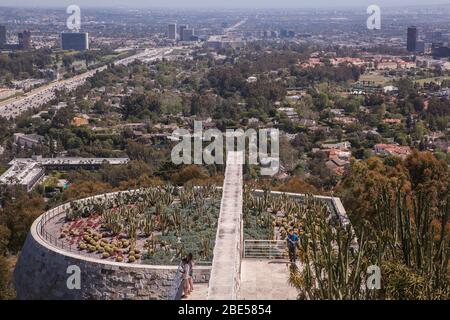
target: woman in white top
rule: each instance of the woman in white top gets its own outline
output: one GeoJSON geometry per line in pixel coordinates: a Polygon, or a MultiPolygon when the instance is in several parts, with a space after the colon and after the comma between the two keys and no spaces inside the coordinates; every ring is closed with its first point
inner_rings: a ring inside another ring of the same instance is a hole
{"type": "Polygon", "coordinates": [[[187,259],[185,257],[182,261],[181,267],[181,271],[183,278],[183,284],[182,282],[183,288],[183,297],[187,297],[189,295],[190,291],[189,279],[190,269],[190,265],[187,259]]]}

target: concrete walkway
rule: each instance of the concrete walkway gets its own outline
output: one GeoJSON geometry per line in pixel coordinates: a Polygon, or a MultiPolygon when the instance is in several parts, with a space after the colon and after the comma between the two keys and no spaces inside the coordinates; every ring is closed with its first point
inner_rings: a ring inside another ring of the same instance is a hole
{"type": "Polygon", "coordinates": [[[208,283],[194,283],[194,291],[186,298],[181,300],[205,300],[207,299],[208,291],[208,283]]]}
{"type": "Polygon", "coordinates": [[[288,264],[287,260],[246,259],[245,259],[243,258],[241,268],[241,276],[240,289],[238,293],[238,300],[295,300],[298,294],[296,289],[290,286],[288,282],[289,275],[288,264]]]}
{"type": "Polygon", "coordinates": [[[222,195],[221,205],[214,250],[213,255],[212,269],[209,283],[208,300],[235,300],[239,283],[239,274],[241,250],[242,222],[243,188],[243,174],[242,170],[243,156],[242,152],[228,152],[222,195]]]}
{"type": "Polygon", "coordinates": [[[241,259],[243,241],[242,236],[243,175],[242,169],[243,157],[242,152],[229,152],[227,156],[227,162],[222,193],[222,198],[213,257],[211,274],[208,288],[200,287],[187,299],[192,300],[198,299],[219,300],[294,300],[297,296],[297,290],[288,284],[289,273],[287,260],[253,259],[241,259]]]}
{"type": "MultiPolygon", "coordinates": [[[[287,260],[250,259],[243,259],[241,267],[241,277],[240,288],[237,295],[237,300],[296,300],[297,296],[297,290],[288,284],[289,273],[287,260]]],[[[194,290],[189,297],[182,300],[206,300],[208,295],[208,283],[194,284],[194,290]]]]}

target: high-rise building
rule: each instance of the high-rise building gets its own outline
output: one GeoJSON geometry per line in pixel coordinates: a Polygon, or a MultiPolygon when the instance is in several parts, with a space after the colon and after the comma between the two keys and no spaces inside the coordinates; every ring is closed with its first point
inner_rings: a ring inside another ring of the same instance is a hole
{"type": "Polygon", "coordinates": [[[409,27],[407,33],[407,50],[410,52],[415,52],[417,49],[418,32],[417,27],[411,26],[413,27],[409,27]]]}
{"type": "Polygon", "coordinates": [[[3,48],[5,46],[6,42],[6,27],[2,25],[0,25],[0,48],[3,48]]]}
{"type": "Polygon", "coordinates": [[[432,47],[432,54],[434,58],[446,58],[450,57],[450,47],[446,46],[445,47],[443,43],[434,43],[432,47]]]}
{"type": "Polygon", "coordinates": [[[177,25],[174,23],[168,25],[168,38],[172,40],[176,40],[177,36],[177,28],[176,30],[177,25]]]}
{"type": "Polygon", "coordinates": [[[182,39],[182,41],[192,41],[193,39],[194,33],[194,29],[187,29],[187,28],[183,30],[182,39]]]}
{"type": "Polygon", "coordinates": [[[64,50],[72,50],[81,51],[88,50],[89,48],[89,42],[88,33],[62,33],[61,36],[61,48],[64,50]]]}
{"type": "Polygon", "coordinates": [[[421,53],[425,53],[426,49],[426,43],[423,41],[417,41],[416,44],[416,50],[414,51],[421,53]]]}
{"type": "Polygon", "coordinates": [[[19,47],[19,48],[23,50],[27,50],[31,49],[31,32],[29,31],[25,31],[18,33],[19,47]]]}
{"type": "Polygon", "coordinates": [[[178,29],[178,33],[181,41],[184,41],[183,36],[183,34],[184,30],[188,28],[188,26],[186,25],[180,25],[178,29]]]}

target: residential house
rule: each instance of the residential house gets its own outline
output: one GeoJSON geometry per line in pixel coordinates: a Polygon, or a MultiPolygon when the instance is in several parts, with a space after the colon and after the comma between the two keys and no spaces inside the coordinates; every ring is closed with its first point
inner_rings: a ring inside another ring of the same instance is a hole
{"type": "Polygon", "coordinates": [[[411,152],[411,148],[407,146],[401,146],[397,144],[376,144],[374,147],[374,151],[377,155],[384,156],[392,156],[399,157],[403,159],[407,157],[411,152]]]}

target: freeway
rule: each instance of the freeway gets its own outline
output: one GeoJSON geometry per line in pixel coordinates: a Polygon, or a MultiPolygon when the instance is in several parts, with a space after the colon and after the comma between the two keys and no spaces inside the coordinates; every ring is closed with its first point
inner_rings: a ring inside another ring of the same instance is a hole
{"type": "MultiPolygon", "coordinates": [[[[92,77],[95,73],[105,70],[108,66],[101,66],[101,67],[94,69],[68,79],[52,82],[44,86],[35,89],[25,94],[24,96],[11,98],[0,103],[0,116],[9,119],[13,119],[28,110],[38,108],[55,98],[55,92],[58,90],[65,90],[69,92],[84,84],[88,78],[92,77]]],[[[148,49],[134,55],[114,62],[115,65],[127,65],[135,61],[135,60],[144,59],[152,61],[163,57],[171,53],[176,47],[161,47],[163,48],[148,49]]]]}
{"type": "Polygon", "coordinates": [[[224,29],[224,33],[227,34],[233,32],[248,21],[248,18],[246,18],[238,22],[234,25],[228,28],[224,29]]]}

